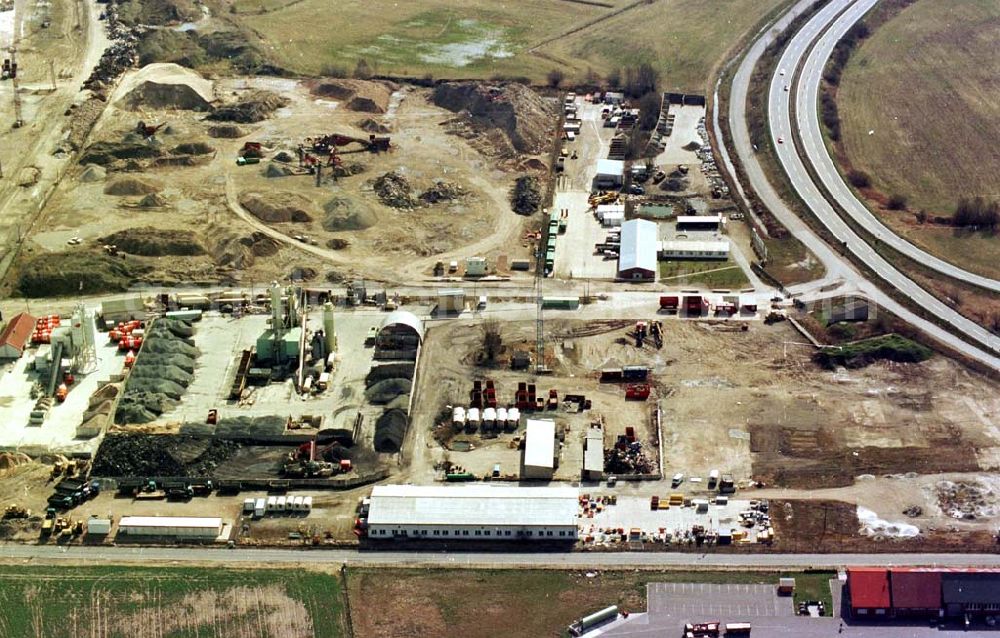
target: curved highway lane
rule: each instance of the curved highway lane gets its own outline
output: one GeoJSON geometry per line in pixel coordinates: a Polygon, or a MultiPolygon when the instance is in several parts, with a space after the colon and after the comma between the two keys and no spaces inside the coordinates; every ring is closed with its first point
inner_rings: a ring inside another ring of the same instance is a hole
{"type": "Polygon", "coordinates": [[[834,238],[861,260],[884,281],[890,284],[919,306],[934,314],[953,328],[954,334],[926,321],[916,324],[921,330],[995,369],[1000,371],[1000,338],[958,313],[904,275],[880,255],[840,217],[811,178],[797,150],[791,118],[791,97],[805,89],[795,85],[795,78],[802,59],[815,41],[831,23],[835,24],[831,37],[843,28],[843,33],[875,4],[878,0],[833,0],[813,17],[792,39],[782,55],[770,85],[768,109],[772,140],[780,162],[794,188],[834,238]],[[955,334],[960,334],[984,348],[978,348],[956,338],[955,334]]]}
{"type": "Polygon", "coordinates": [[[824,34],[812,49],[799,75],[795,114],[803,149],[814,170],[828,192],[853,221],[882,242],[924,266],[949,277],[995,292],[1000,292],[1000,281],[970,272],[928,253],[905,239],[883,224],[853,192],[841,176],[824,142],[820,124],[818,105],[819,94],[824,68],[836,45],[864,13],[859,14],[853,9],[837,20],[833,27],[824,34]]]}

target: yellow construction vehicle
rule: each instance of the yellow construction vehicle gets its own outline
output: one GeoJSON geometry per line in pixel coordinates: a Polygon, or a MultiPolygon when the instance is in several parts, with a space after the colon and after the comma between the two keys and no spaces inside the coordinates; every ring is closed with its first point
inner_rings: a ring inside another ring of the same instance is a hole
{"type": "Polygon", "coordinates": [[[64,472],[65,468],[65,463],[61,460],[56,460],[53,466],[51,475],[54,477],[60,476],[64,472]]]}
{"type": "Polygon", "coordinates": [[[3,519],[28,518],[31,514],[31,510],[25,508],[16,504],[11,504],[4,510],[3,519]]]}

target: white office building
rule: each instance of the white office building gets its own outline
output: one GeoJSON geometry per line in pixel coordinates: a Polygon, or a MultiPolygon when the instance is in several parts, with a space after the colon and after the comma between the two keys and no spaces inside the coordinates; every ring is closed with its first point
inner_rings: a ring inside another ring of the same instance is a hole
{"type": "Polygon", "coordinates": [[[570,487],[503,487],[484,484],[471,484],[460,486],[381,485],[373,487],[368,513],[368,534],[371,539],[417,538],[427,540],[495,540],[574,541],[577,537],[578,490],[570,487]]]}

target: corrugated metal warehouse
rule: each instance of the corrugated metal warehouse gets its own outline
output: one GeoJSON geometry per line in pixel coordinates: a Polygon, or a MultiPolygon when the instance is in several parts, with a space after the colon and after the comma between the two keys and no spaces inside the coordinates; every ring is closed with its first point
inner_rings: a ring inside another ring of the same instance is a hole
{"type": "Polygon", "coordinates": [[[211,540],[220,536],[223,529],[222,518],[209,517],[126,516],[119,521],[118,534],[133,536],[159,536],[211,540]]]}
{"type": "Polygon", "coordinates": [[[369,537],[375,539],[413,538],[427,539],[496,540],[554,540],[575,541],[577,534],[578,490],[568,487],[499,487],[479,484],[457,487],[449,486],[382,485],[373,487],[367,522],[369,537]]]}
{"type": "Polygon", "coordinates": [[[558,465],[558,452],[555,434],[555,422],[551,420],[527,419],[526,425],[525,443],[522,466],[522,478],[540,479],[551,480],[558,465]]]}
{"type": "Polygon", "coordinates": [[[623,223],[621,227],[618,278],[627,280],[644,281],[650,281],[655,279],[657,266],[658,228],[656,223],[648,220],[634,219],[623,223]]]}

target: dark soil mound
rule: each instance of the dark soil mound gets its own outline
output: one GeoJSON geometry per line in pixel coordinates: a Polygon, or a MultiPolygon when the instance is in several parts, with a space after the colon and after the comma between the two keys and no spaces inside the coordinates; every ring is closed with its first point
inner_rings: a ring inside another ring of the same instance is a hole
{"type": "Polygon", "coordinates": [[[542,199],[540,183],[537,177],[531,175],[519,177],[515,182],[511,195],[511,205],[514,212],[524,215],[530,215],[536,213],[540,208],[542,199]]]}
{"type": "Polygon", "coordinates": [[[202,255],[206,252],[195,233],[189,230],[172,230],[153,228],[137,228],[120,231],[100,239],[100,243],[113,245],[130,254],[146,256],[163,256],[167,255],[182,256],[202,255]]]}
{"type": "Polygon", "coordinates": [[[274,92],[265,90],[260,90],[251,92],[235,103],[219,107],[209,115],[208,119],[218,121],[228,121],[242,123],[252,123],[264,120],[271,116],[273,112],[289,103],[288,99],[274,92]]]}
{"type": "MultiPolygon", "coordinates": [[[[531,154],[543,152],[551,137],[556,110],[552,104],[544,100],[530,88],[519,83],[507,83],[492,85],[479,82],[446,82],[435,87],[432,100],[435,104],[456,113],[466,112],[471,120],[470,124],[474,130],[488,134],[492,131],[499,132],[517,152],[531,154]]],[[[506,154],[502,149],[498,149],[502,154],[506,154]]]]}
{"type": "Polygon", "coordinates": [[[231,124],[222,124],[218,125],[210,126],[207,132],[210,137],[224,139],[235,139],[245,136],[247,133],[240,128],[239,126],[231,124]]]}
{"type": "Polygon", "coordinates": [[[186,142],[188,143],[183,143],[173,148],[172,152],[176,154],[189,155],[205,155],[215,153],[215,148],[204,142],[186,142]]]}
{"type": "Polygon", "coordinates": [[[142,159],[159,157],[163,153],[160,149],[143,142],[129,142],[98,142],[90,146],[83,154],[80,160],[80,164],[96,164],[102,166],[110,165],[117,160],[142,159]]]}
{"type": "Polygon", "coordinates": [[[19,294],[28,297],[39,297],[81,295],[117,292],[124,292],[142,275],[150,269],[134,259],[108,256],[102,253],[83,251],[74,251],[66,253],[42,254],[26,261],[19,268],[17,287],[19,294]]]}

